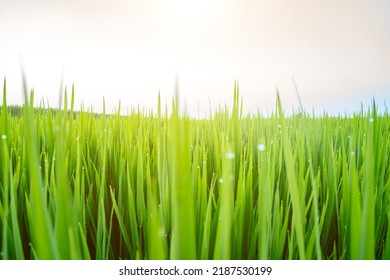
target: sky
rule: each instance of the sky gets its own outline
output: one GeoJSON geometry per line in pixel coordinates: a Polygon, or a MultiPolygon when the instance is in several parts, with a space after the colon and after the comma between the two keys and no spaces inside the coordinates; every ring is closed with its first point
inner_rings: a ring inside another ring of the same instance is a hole
{"type": "Polygon", "coordinates": [[[82,104],[96,112],[101,112],[104,96],[107,112],[112,112],[121,101],[122,111],[139,106],[143,108],[156,108],[159,91],[162,101],[169,106],[174,95],[174,84],[177,77],[182,108],[195,115],[206,115],[211,109],[232,104],[234,82],[238,81],[245,112],[259,111],[266,113],[274,111],[278,89],[284,108],[298,109],[299,105],[293,81],[295,80],[305,110],[335,114],[360,111],[361,105],[369,107],[373,97],[380,107],[390,103],[390,0],[226,0],[83,0],[34,0],[0,0],[0,78],[6,77],[8,104],[23,104],[21,70],[23,64],[29,88],[34,88],[36,103],[43,100],[53,107],[58,107],[61,81],[69,89],[74,83],[76,109],[82,104]]]}

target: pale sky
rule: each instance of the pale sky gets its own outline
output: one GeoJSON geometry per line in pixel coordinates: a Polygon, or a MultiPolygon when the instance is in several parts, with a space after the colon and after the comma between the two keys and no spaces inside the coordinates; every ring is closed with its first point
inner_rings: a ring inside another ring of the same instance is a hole
{"type": "Polygon", "coordinates": [[[94,112],[101,112],[103,96],[106,100],[107,111],[111,112],[121,99],[122,107],[156,108],[159,89],[163,101],[170,105],[173,94],[175,75],[179,76],[181,99],[190,113],[203,115],[209,112],[211,103],[212,107],[232,103],[234,81],[238,80],[246,111],[274,111],[277,87],[285,109],[299,107],[291,77],[295,77],[305,109],[320,112],[325,110],[331,113],[359,111],[361,102],[367,107],[374,96],[379,104],[390,104],[390,0],[260,0],[84,0],[52,0],[0,0],[0,78],[7,77],[8,104],[21,104],[23,100],[21,80],[21,56],[30,88],[34,86],[37,102],[42,99],[48,100],[51,106],[58,106],[60,79],[64,72],[64,83],[69,87],[75,83],[77,105],[84,103],[85,107],[93,106],[94,112]]]}

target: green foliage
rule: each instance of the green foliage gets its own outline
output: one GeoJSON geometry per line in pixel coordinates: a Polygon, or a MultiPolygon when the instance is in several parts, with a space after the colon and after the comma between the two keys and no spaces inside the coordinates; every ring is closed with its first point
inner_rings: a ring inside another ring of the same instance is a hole
{"type": "Polygon", "coordinates": [[[173,102],[171,115],[162,111],[159,96],[157,115],[134,110],[127,116],[120,116],[120,103],[114,115],[74,112],[74,89],[72,88],[70,107],[66,91],[62,108],[55,110],[44,108],[33,108],[34,93],[25,91],[25,104],[23,108],[6,106],[6,84],[4,80],[3,101],[0,120],[0,249],[0,259],[390,259],[390,121],[388,113],[377,114],[375,102],[369,111],[342,117],[313,117],[303,112],[289,117],[283,114],[281,103],[278,96],[276,114],[266,118],[260,115],[243,116],[238,84],[234,88],[234,104],[231,111],[226,107],[216,111],[207,119],[192,119],[180,111],[177,97],[173,102]]]}

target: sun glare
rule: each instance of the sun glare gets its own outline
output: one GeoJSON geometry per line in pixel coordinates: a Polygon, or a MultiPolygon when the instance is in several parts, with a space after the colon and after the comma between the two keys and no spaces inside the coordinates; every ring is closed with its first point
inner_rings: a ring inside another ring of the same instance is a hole
{"type": "Polygon", "coordinates": [[[202,11],[207,10],[208,7],[212,1],[202,0],[169,0],[169,4],[174,12],[178,14],[180,14],[184,16],[193,16],[201,13],[202,11]]]}
{"type": "Polygon", "coordinates": [[[211,1],[203,0],[170,0],[164,3],[169,10],[175,17],[186,20],[191,20],[196,17],[200,17],[204,18],[213,13],[218,6],[219,0],[209,0],[211,1]]]}

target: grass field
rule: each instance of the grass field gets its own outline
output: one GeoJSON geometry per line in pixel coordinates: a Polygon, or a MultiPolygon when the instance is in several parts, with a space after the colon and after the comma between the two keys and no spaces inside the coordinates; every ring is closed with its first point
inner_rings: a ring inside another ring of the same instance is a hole
{"type": "Polygon", "coordinates": [[[283,115],[279,97],[274,115],[264,118],[261,114],[243,115],[238,87],[234,87],[234,104],[232,108],[224,107],[212,113],[208,119],[194,119],[181,112],[174,100],[171,113],[158,101],[158,112],[133,110],[126,116],[121,116],[119,106],[115,115],[97,115],[84,111],[73,113],[74,91],[64,95],[63,110],[51,111],[44,108],[33,109],[33,92],[25,92],[26,102],[21,115],[14,115],[7,111],[6,100],[5,82],[1,112],[0,135],[0,259],[337,259],[390,259],[390,120],[388,112],[377,114],[375,103],[368,109],[349,116],[330,117],[325,114],[315,117],[309,114],[283,115]]]}

